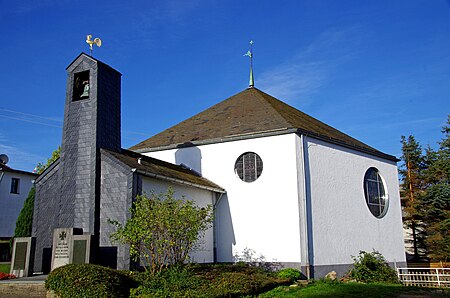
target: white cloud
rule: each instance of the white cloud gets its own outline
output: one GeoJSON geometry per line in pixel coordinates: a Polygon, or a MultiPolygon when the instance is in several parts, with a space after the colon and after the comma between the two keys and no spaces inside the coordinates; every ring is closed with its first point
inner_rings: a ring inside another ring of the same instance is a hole
{"type": "Polygon", "coordinates": [[[346,61],[356,53],[353,46],[358,40],[352,37],[360,29],[355,27],[344,30],[329,30],[324,32],[320,35],[310,44],[289,57],[283,64],[263,72],[257,80],[257,86],[266,91],[270,94],[283,100],[289,102],[300,100],[306,100],[310,99],[311,95],[317,93],[323,85],[327,82],[334,71],[338,66],[346,61]]]}

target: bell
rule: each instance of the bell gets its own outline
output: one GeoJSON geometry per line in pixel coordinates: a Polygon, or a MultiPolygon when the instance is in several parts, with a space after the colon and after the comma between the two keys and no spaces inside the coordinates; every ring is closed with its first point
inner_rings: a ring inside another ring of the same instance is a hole
{"type": "Polygon", "coordinates": [[[85,83],[84,88],[84,90],[80,97],[82,98],[85,97],[89,97],[89,83],[85,83]]]}

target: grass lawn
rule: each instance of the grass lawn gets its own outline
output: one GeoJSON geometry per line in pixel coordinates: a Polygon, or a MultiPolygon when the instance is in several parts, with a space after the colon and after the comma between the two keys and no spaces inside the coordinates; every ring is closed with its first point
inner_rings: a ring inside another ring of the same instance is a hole
{"type": "Polygon", "coordinates": [[[9,274],[10,270],[10,264],[0,264],[0,272],[6,273],[9,274]]]}
{"type": "Polygon", "coordinates": [[[404,297],[450,297],[450,289],[445,290],[425,288],[411,287],[407,287],[399,285],[383,284],[341,283],[317,282],[305,287],[280,287],[260,295],[258,297],[262,298],[277,297],[365,297],[404,297]]]}

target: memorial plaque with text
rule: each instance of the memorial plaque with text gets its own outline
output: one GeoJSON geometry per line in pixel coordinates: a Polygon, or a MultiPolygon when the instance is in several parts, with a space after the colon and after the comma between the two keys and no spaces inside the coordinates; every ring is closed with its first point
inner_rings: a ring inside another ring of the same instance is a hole
{"type": "Polygon", "coordinates": [[[66,228],[68,229],[59,228],[54,230],[53,245],[54,245],[53,250],[53,257],[52,270],[70,263],[70,254],[72,238],[73,233],[72,229],[66,228]]]}

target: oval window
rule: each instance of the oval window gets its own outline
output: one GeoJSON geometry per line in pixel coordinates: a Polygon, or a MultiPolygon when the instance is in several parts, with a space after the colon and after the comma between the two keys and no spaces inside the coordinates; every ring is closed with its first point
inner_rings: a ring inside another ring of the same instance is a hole
{"type": "Polygon", "coordinates": [[[374,216],[378,218],[382,218],[386,214],[388,205],[388,198],[385,189],[382,177],[380,175],[377,169],[372,167],[367,170],[364,177],[364,189],[365,199],[368,207],[370,211],[374,216]]]}

